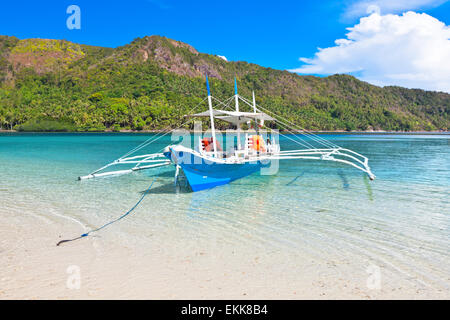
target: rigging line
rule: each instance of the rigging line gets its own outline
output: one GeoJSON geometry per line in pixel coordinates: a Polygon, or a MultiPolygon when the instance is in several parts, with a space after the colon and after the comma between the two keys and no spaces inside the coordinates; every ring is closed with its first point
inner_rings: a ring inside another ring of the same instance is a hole
{"type": "Polygon", "coordinates": [[[229,102],[226,103],[229,108],[234,109],[231,105],[231,104],[233,101],[234,100],[233,97],[230,97],[227,101],[229,102]]]}
{"type": "MultiPolygon", "coordinates": [[[[156,138],[149,143],[152,143],[160,139],[166,135],[174,130],[181,128],[182,126],[194,120],[194,118],[192,118],[188,120],[183,123],[177,128],[173,129],[169,131],[168,131],[162,135],[157,138],[156,138]]],[[[159,152],[163,151],[166,148],[164,147],[160,149],[159,152]]],[[[137,164],[139,165],[136,165],[137,168],[140,164],[137,164]]],[[[145,147],[144,145],[143,147],[145,147]]],[[[136,151],[138,151],[137,149],[136,151]]]]}
{"type": "MultiPolygon", "coordinates": [[[[297,136],[298,135],[293,134],[293,136],[297,138],[299,140],[296,140],[292,138],[285,134],[279,133],[281,135],[292,141],[297,144],[308,149],[316,149],[312,145],[305,141],[301,141],[297,136]]],[[[273,130],[265,125],[264,125],[267,129],[271,130],[273,130]]],[[[288,129],[285,130],[289,131],[288,129]]]]}
{"type": "MultiPolygon", "coordinates": [[[[284,127],[284,129],[289,132],[292,133],[295,138],[299,140],[297,141],[296,141],[293,139],[286,136],[288,135],[280,134],[286,137],[290,140],[308,149],[310,148],[314,149],[315,147],[308,142],[306,141],[301,141],[297,134],[296,134],[288,129],[291,129],[290,126],[284,123],[280,120],[279,119],[275,119],[275,121],[283,125],[284,127]]],[[[243,100],[246,104],[250,105],[249,102],[243,100]]],[[[239,96],[239,98],[244,98],[240,96],[239,96]]],[[[257,110],[261,112],[261,110],[258,110],[257,108],[257,110]]],[[[325,146],[329,147],[326,145],[325,145],[325,146]]]]}
{"type": "MultiPolygon", "coordinates": [[[[194,120],[194,118],[191,118],[183,123],[180,127],[173,129],[169,131],[168,131],[162,135],[155,139],[150,142],[149,143],[149,144],[154,142],[157,141],[165,136],[171,132],[178,129],[182,126],[194,120]]],[[[164,150],[166,148],[164,147],[157,152],[160,152],[164,150]]],[[[139,164],[134,167],[137,167],[141,164],[139,164]]],[[[145,147],[144,145],[141,149],[144,147],[145,147]]],[[[137,151],[140,149],[136,150],[137,151]]]]}
{"type": "Polygon", "coordinates": [[[218,102],[223,105],[227,108],[229,108],[234,111],[236,110],[231,106],[230,105],[234,100],[234,96],[233,96],[229,98],[223,102],[216,98],[212,96],[212,98],[213,98],[218,102]]]}
{"type": "MultiPolygon", "coordinates": [[[[278,117],[283,119],[284,120],[288,123],[292,125],[292,127],[284,123],[284,125],[301,132],[298,132],[301,134],[320,144],[335,148],[339,147],[339,146],[325,139],[306,130],[297,125],[294,124],[281,116],[261,107],[262,110],[266,112],[271,113],[274,117],[278,117]]],[[[277,119],[275,121],[282,122],[281,120],[277,119]]]]}
{"type": "MultiPolygon", "coordinates": [[[[159,140],[160,139],[165,136],[172,131],[180,128],[184,125],[192,121],[194,119],[189,119],[181,124],[180,126],[174,129],[170,129],[170,127],[166,127],[170,130],[168,130],[163,134],[162,134],[164,131],[160,133],[153,137],[151,137],[121,157],[115,161],[120,160],[138,151],[152,143],[159,140]]],[[[93,174],[102,170],[114,163],[113,161],[112,163],[108,164],[105,166],[92,172],[91,174],[93,174]]],[[[207,98],[205,98],[198,104],[187,113],[190,113],[203,103],[207,98]]],[[[160,149],[163,150],[164,148],[160,149]]],[[[228,99],[231,100],[231,98],[228,99]]]]}
{"type": "MultiPolygon", "coordinates": [[[[305,136],[310,135],[311,135],[310,139],[315,140],[311,137],[315,137],[317,142],[320,143],[319,141],[322,141],[322,144],[326,144],[335,148],[339,147],[341,147],[337,145],[303,128],[291,122],[287,119],[281,116],[262,107],[258,105],[256,105],[264,111],[268,113],[271,113],[274,117],[278,117],[281,118],[290,124],[295,128],[295,126],[297,130],[300,129],[305,136]]],[[[243,101],[249,105],[250,105],[250,102],[244,97],[239,96],[243,101]]]]}
{"type": "Polygon", "coordinates": [[[214,100],[223,105],[224,105],[225,108],[233,108],[228,104],[232,101],[233,97],[229,98],[223,102],[213,96],[211,96],[214,100]]]}
{"type": "Polygon", "coordinates": [[[127,216],[136,209],[148,193],[153,185],[155,181],[155,177],[149,186],[135,205],[125,213],[118,218],[109,222],[98,228],[94,229],[91,230],[83,234],[78,237],[72,239],[62,240],[57,243],[56,246],[60,246],[62,243],[74,241],[85,237],[89,236],[90,233],[97,232],[118,221],[126,217],[127,216]]]}
{"type": "MultiPolygon", "coordinates": [[[[298,133],[291,131],[289,126],[278,120],[275,121],[277,122],[280,126],[281,124],[282,130],[284,125],[284,130],[285,130],[293,135],[299,142],[300,140],[299,136],[298,138],[298,133]]],[[[315,147],[307,141],[306,140],[302,142],[306,144],[311,148],[314,149],[315,147]]],[[[281,134],[283,135],[284,134],[280,133],[281,134]]],[[[285,135],[283,136],[288,136],[286,135],[285,135]]]]}
{"type": "Polygon", "coordinates": [[[117,159],[122,159],[132,154],[141,149],[147,145],[155,140],[160,135],[164,133],[165,135],[168,131],[169,132],[171,131],[167,129],[169,127],[166,127],[166,128],[156,134],[156,135],[149,138],[145,141],[136,147],[129,151],[124,155],[117,159]]]}
{"type": "Polygon", "coordinates": [[[225,105],[224,104],[225,109],[229,109],[234,111],[234,109],[231,105],[232,101],[233,101],[231,97],[225,105]]]}
{"type": "MultiPolygon", "coordinates": [[[[266,109],[259,105],[256,105],[264,111],[272,114],[277,117],[281,118],[288,123],[294,128],[296,129],[304,132],[304,134],[309,134],[316,137],[317,138],[331,144],[329,141],[301,127],[300,126],[293,123],[287,119],[267,109],[266,109]]],[[[250,101],[248,100],[244,97],[239,96],[243,101],[249,105],[250,105],[250,101]]]]}
{"type": "Polygon", "coordinates": [[[297,144],[303,147],[305,147],[309,150],[310,149],[315,149],[313,148],[312,148],[298,141],[291,138],[287,135],[279,133],[281,134],[279,135],[281,135],[297,144]]]}
{"type": "MultiPolygon", "coordinates": [[[[307,148],[311,148],[313,149],[316,147],[306,141],[301,141],[299,137],[298,136],[298,132],[297,134],[294,132],[290,130],[290,127],[279,120],[275,119],[275,121],[281,126],[282,130],[284,125],[284,130],[285,130],[293,135],[299,142],[303,144],[304,143],[308,145],[307,148]]],[[[280,134],[287,137],[288,136],[281,133],[280,134]]],[[[330,146],[324,145],[328,147],[330,146]]],[[[295,141],[292,139],[291,139],[291,140],[295,141]]]]}
{"type": "MultiPolygon", "coordinates": [[[[128,156],[141,149],[149,143],[153,142],[153,140],[150,142],[151,139],[156,139],[158,136],[159,135],[166,131],[171,132],[169,131],[174,130],[169,126],[163,129],[163,130],[153,137],[148,138],[148,139],[136,147],[129,151],[118,159],[121,159],[128,156]]],[[[204,98],[204,99],[189,111],[188,113],[190,113],[197,108],[204,102],[205,102],[207,98],[204,98]]],[[[182,123],[177,129],[187,123],[185,122],[186,123],[182,123]]]]}
{"type": "MultiPolygon", "coordinates": [[[[309,146],[298,140],[295,140],[291,138],[287,135],[280,133],[279,134],[281,135],[292,141],[297,144],[308,149],[311,149],[311,146],[313,150],[315,148],[309,144],[309,146]]],[[[271,129],[266,126],[265,127],[269,129],[271,129]]]]}
{"type": "MultiPolygon", "coordinates": [[[[141,144],[125,154],[125,155],[119,158],[120,159],[121,159],[128,156],[141,149],[145,146],[157,139],[158,135],[162,134],[163,132],[167,131],[164,135],[171,131],[172,130],[170,126],[167,126],[164,130],[156,135],[157,136],[151,137],[141,144]],[[151,141],[148,141],[152,139],[155,139],[151,141]]],[[[206,100],[206,98],[202,100],[202,101],[189,111],[190,114],[193,110],[194,110],[206,100]]],[[[179,128],[185,124],[186,122],[182,124],[177,128],[179,128]]]]}
{"type": "Polygon", "coordinates": [[[278,134],[282,135],[291,140],[306,147],[306,148],[310,148],[314,149],[315,147],[308,142],[306,141],[302,141],[298,136],[298,134],[296,134],[290,130],[289,131],[289,126],[287,126],[283,123],[278,121],[276,121],[281,127],[281,129],[283,129],[292,134],[294,138],[291,138],[286,135],[287,134],[280,133],[278,134]]]}
{"type": "MultiPolygon", "coordinates": [[[[302,146],[308,148],[314,148],[314,146],[310,144],[306,141],[300,142],[300,139],[299,142],[298,142],[288,137],[288,139],[289,139],[302,146]],[[304,143],[306,144],[303,144],[304,143]]],[[[299,139],[297,135],[288,129],[290,128],[289,125],[283,124],[288,132],[290,132],[298,139],[299,139]]],[[[212,96],[215,100],[224,105],[226,106],[224,107],[228,107],[232,108],[230,106],[226,105],[222,102],[216,98],[212,96]]],[[[234,96],[224,101],[233,101],[231,100],[235,97],[234,96]]],[[[276,119],[277,122],[281,122],[281,121],[276,119]]],[[[287,137],[287,136],[282,134],[282,135],[287,137]]]]}
{"type": "MultiPolygon", "coordinates": [[[[291,127],[287,124],[278,119],[275,120],[275,121],[280,124],[281,124],[289,129],[286,130],[291,133],[295,136],[299,135],[299,134],[304,136],[307,138],[311,139],[312,141],[317,143],[328,148],[338,148],[338,146],[336,146],[331,143],[327,143],[326,140],[322,139],[318,139],[311,136],[304,132],[304,131],[296,129],[291,127]],[[296,131],[297,132],[292,131],[292,129],[296,131]]],[[[305,141],[305,143],[309,143],[307,142],[305,141]]]]}
{"type": "MultiPolygon", "coordinates": [[[[295,127],[293,128],[285,123],[284,123],[277,119],[276,121],[284,124],[284,125],[289,127],[297,131],[297,134],[300,134],[323,146],[335,148],[339,148],[339,146],[323,138],[313,134],[300,127],[296,128],[295,127]]],[[[287,120],[289,124],[290,123],[287,119],[286,122],[287,120]]]]}
{"type": "MultiPolygon", "coordinates": [[[[168,134],[180,128],[184,125],[195,119],[192,118],[188,120],[181,124],[181,126],[174,129],[172,129],[164,133],[164,134],[157,137],[155,137],[155,139],[149,142],[133,152],[134,153],[150,144],[155,142],[162,138],[168,134]]],[[[164,150],[164,148],[163,148],[158,151],[160,151],[164,150]]]]}
{"type": "MultiPolygon", "coordinates": [[[[311,139],[311,137],[308,137],[304,129],[293,128],[279,119],[276,118],[274,120],[279,123],[284,125],[286,129],[284,129],[288,131],[295,135],[302,134],[303,135],[311,139]],[[293,129],[297,131],[297,134],[294,133],[294,132],[287,130],[288,129],[293,129]]],[[[261,107],[261,109],[265,109],[262,111],[257,108],[257,111],[261,112],[265,113],[264,112],[272,114],[275,117],[277,117],[284,118],[279,115],[272,112],[261,107]]],[[[249,105],[250,105],[250,102],[246,99],[243,97],[239,96],[243,102],[244,102],[249,105]]],[[[292,124],[294,127],[296,126],[292,124]]]]}

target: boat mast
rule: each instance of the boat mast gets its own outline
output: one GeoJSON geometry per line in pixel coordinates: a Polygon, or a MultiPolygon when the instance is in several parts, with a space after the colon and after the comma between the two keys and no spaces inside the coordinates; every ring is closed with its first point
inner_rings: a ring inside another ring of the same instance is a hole
{"type": "MultiPolygon", "coordinates": [[[[254,115],[255,114],[257,113],[256,104],[255,94],[253,90],[252,92],[253,104],[254,115]]],[[[255,116],[254,122],[255,120],[256,131],[256,135],[259,136],[259,127],[258,120],[255,116]]],[[[259,155],[259,150],[257,150],[257,155],[259,155]]]]}
{"type": "Polygon", "coordinates": [[[212,105],[212,99],[211,97],[209,84],[207,74],[206,77],[206,83],[208,95],[208,102],[210,114],[211,128],[212,132],[213,144],[214,156],[217,158],[216,136],[215,131],[214,121],[214,117],[212,105]]]}
{"type": "MultiPolygon", "coordinates": [[[[257,113],[256,103],[255,94],[253,90],[252,92],[253,104],[254,115],[255,114],[257,113]]],[[[259,127],[257,118],[255,118],[256,132],[258,136],[259,134],[259,127]]]]}
{"type": "MultiPolygon", "coordinates": [[[[239,103],[237,85],[237,81],[235,76],[235,104],[236,112],[239,112],[239,103]]],[[[238,150],[242,149],[241,148],[240,130],[240,120],[238,117],[237,128],[237,134],[238,150]]]]}
{"type": "Polygon", "coordinates": [[[253,109],[255,114],[257,113],[256,104],[255,95],[254,91],[252,91],[253,103],[253,109]]]}

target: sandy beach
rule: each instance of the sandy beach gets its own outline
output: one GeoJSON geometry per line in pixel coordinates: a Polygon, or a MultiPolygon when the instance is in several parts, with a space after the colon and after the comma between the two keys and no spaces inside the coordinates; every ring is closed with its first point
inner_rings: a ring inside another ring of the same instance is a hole
{"type": "Polygon", "coordinates": [[[180,255],[166,247],[148,245],[147,248],[120,245],[120,241],[111,241],[111,234],[100,237],[90,237],[56,247],[56,243],[63,235],[78,235],[82,229],[76,223],[60,218],[51,222],[39,214],[27,215],[26,219],[20,218],[20,224],[16,223],[14,218],[2,211],[0,218],[1,260],[2,272],[0,282],[0,299],[406,299],[449,299],[449,291],[416,283],[404,273],[401,277],[388,268],[382,268],[381,288],[369,289],[367,285],[369,275],[363,265],[356,269],[353,261],[337,256],[328,260],[316,259],[302,252],[290,253],[275,251],[269,253],[264,250],[248,252],[245,247],[237,248],[215,244],[208,247],[189,248],[180,255]],[[79,289],[75,277],[78,269],[80,277],[79,289]]]}

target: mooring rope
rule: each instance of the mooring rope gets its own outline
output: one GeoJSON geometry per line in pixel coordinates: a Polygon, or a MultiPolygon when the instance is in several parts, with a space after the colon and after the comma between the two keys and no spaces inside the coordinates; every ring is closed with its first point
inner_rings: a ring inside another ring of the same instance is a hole
{"type": "Polygon", "coordinates": [[[97,232],[106,227],[122,219],[128,215],[135,210],[145,197],[146,196],[153,185],[155,178],[154,178],[149,186],[135,205],[124,214],[118,218],[114,220],[109,222],[98,228],[91,230],[86,233],[83,234],[78,237],[72,239],[62,240],[57,243],[56,246],[58,246],[63,243],[68,242],[74,241],[85,237],[89,236],[90,233],[97,232]]]}

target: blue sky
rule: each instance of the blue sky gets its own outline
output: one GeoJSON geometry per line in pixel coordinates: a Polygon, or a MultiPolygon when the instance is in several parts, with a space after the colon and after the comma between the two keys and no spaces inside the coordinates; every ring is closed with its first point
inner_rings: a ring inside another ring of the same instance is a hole
{"type": "MultiPolygon", "coordinates": [[[[189,43],[202,52],[226,56],[228,60],[242,60],[273,68],[294,70],[301,73],[325,74],[334,73],[338,69],[326,65],[319,59],[306,63],[298,58],[313,58],[319,52],[317,47],[324,48],[336,46],[335,40],[345,38],[349,28],[359,24],[361,17],[368,16],[367,7],[375,8],[376,13],[381,15],[392,14],[400,16],[409,10],[419,13],[425,13],[448,26],[450,22],[450,1],[438,0],[396,0],[298,1],[242,1],[201,1],[159,0],[99,1],[74,0],[70,1],[27,1],[2,3],[0,14],[0,34],[28,38],[32,37],[62,39],[87,44],[114,47],[129,43],[136,37],[157,34],[189,43]],[[67,7],[73,3],[81,8],[81,30],[68,30],[66,26],[67,7]],[[301,68],[306,64],[311,64],[315,67],[310,69],[301,68]]],[[[364,74],[364,70],[355,70],[352,66],[342,71],[358,75],[364,74]]],[[[375,79],[371,82],[376,83],[379,79],[375,79]]],[[[379,81],[381,85],[386,83],[379,81]]]]}

